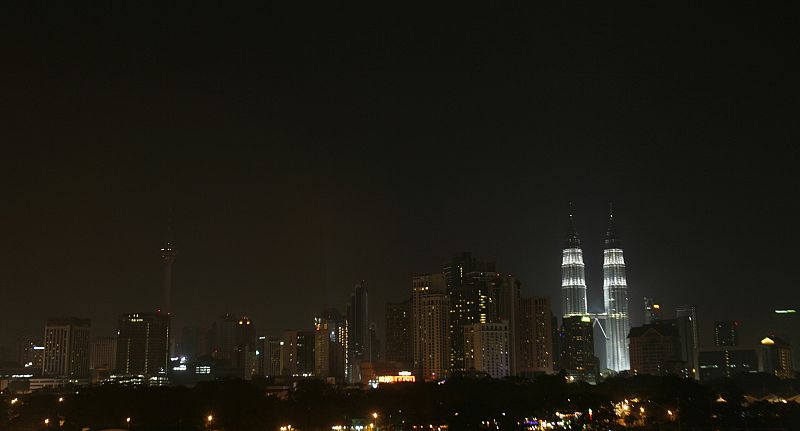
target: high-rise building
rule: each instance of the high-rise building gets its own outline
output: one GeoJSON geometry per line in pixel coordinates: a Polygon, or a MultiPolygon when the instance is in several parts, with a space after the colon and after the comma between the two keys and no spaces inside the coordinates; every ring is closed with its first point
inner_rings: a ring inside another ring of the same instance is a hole
{"type": "Polygon", "coordinates": [[[342,379],[345,377],[346,361],[347,329],[347,322],[337,309],[327,309],[315,318],[314,324],[315,330],[314,372],[317,377],[326,378],[342,379]]]}
{"type": "Polygon", "coordinates": [[[444,273],[416,275],[412,279],[411,317],[412,329],[412,349],[413,367],[416,377],[420,379],[441,379],[448,373],[449,359],[449,298],[446,294],[446,281],[444,273]]]}
{"type": "Polygon", "coordinates": [[[413,362],[411,350],[411,305],[409,300],[398,303],[387,303],[385,310],[385,361],[402,363],[406,366],[410,366],[413,362]]]}
{"type": "Polygon", "coordinates": [[[170,337],[170,316],[166,313],[156,312],[122,314],[119,318],[119,327],[117,339],[117,371],[121,374],[153,376],[165,375],[168,369],[170,337]]]}
{"type": "MultiPolygon", "coordinates": [[[[769,328],[771,333],[789,343],[793,346],[800,346],[800,313],[797,309],[789,308],[782,308],[774,310],[769,319],[769,328]]],[[[800,355],[793,355],[793,368],[800,371],[800,355]]]]}
{"type": "Polygon", "coordinates": [[[54,376],[74,378],[86,378],[89,374],[89,352],[90,330],[91,323],[89,319],[73,318],[58,318],[48,319],[45,327],[44,344],[44,353],[42,373],[45,376],[54,376]]]}
{"type": "Polygon", "coordinates": [[[297,371],[300,376],[308,377],[314,375],[315,371],[315,331],[307,330],[297,331],[297,371]]]}
{"type": "Polygon", "coordinates": [[[428,380],[436,380],[444,378],[449,371],[448,367],[450,363],[450,326],[448,321],[450,314],[450,296],[444,293],[439,293],[444,286],[444,279],[441,273],[430,275],[414,276],[412,283],[413,288],[412,297],[412,320],[414,328],[413,341],[414,368],[418,378],[428,380]]]}
{"type": "Polygon", "coordinates": [[[793,367],[792,352],[791,345],[783,339],[773,336],[767,336],[760,341],[761,347],[762,371],[776,376],[782,379],[788,379],[795,378],[795,372],[793,367]]]}
{"type": "Polygon", "coordinates": [[[488,323],[494,314],[493,305],[489,291],[489,282],[498,276],[493,262],[485,262],[477,260],[468,251],[455,256],[444,265],[443,271],[447,287],[450,308],[449,313],[449,333],[450,341],[449,372],[467,371],[464,349],[464,326],[479,323],[488,323]]]}
{"type": "Polygon", "coordinates": [[[258,369],[260,375],[269,377],[270,376],[277,376],[281,374],[281,346],[282,340],[278,337],[259,336],[257,341],[258,345],[259,359],[258,369]]]}
{"type": "Polygon", "coordinates": [[[562,319],[562,325],[560,335],[560,368],[565,371],[571,380],[578,381],[585,381],[591,383],[596,383],[599,372],[599,362],[594,353],[594,335],[592,318],[586,316],[570,316],[562,319]]]}
{"type": "Polygon", "coordinates": [[[759,367],[758,356],[754,349],[731,348],[717,348],[713,350],[706,350],[699,352],[698,358],[699,378],[702,382],[726,377],[733,377],[739,374],[757,372],[759,367]]]}
{"type": "Polygon", "coordinates": [[[172,294],[172,265],[177,256],[177,250],[174,245],[171,232],[171,229],[166,242],[160,251],[161,260],[163,264],[163,278],[164,300],[164,312],[169,314],[172,310],[171,298],[172,294]]]}
{"type": "Polygon", "coordinates": [[[604,275],[605,329],[607,335],[606,348],[606,367],[614,371],[621,371],[630,369],[628,334],[630,330],[630,324],[628,310],[628,298],[625,265],[621,243],[617,237],[614,223],[613,212],[609,213],[609,223],[605,238],[603,271],[604,275]]]}
{"type": "Polygon", "coordinates": [[[507,322],[509,333],[509,346],[510,356],[509,361],[510,375],[516,375],[519,373],[520,351],[520,336],[519,325],[520,303],[520,293],[521,285],[520,281],[508,273],[507,275],[497,275],[490,281],[489,288],[489,292],[492,305],[490,309],[494,313],[489,322],[507,322]]]}
{"type": "Polygon", "coordinates": [[[297,335],[298,331],[294,330],[285,330],[282,334],[280,343],[281,375],[286,376],[293,376],[298,375],[297,359],[298,355],[297,348],[297,335]]]}
{"type": "Polygon", "coordinates": [[[739,345],[738,336],[738,329],[739,321],[714,321],[714,328],[715,346],[720,347],[725,347],[727,346],[734,347],[739,345]]]}
{"type": "Polygon", "coordinates": [[[16,342],[17,346],[17,354],[16,361],[25,368],[29,369],[37,375],[42,372],[44,356],[44,345],[41,338],[25,336],[27,337],[19,337],[16,342]]]}
{"type": "Polygon", "coordinates": [[[697,319],[697,311],[695,306],[691,305],[681,305],[676,308],[676,319],[681,340],[681,344],[682,360],[683,360],[695,379],[700,378],[699,356],[699,327],[697,319]]]}
{"type": "Polygon", "coordinates": [[[480,323],[464,326],[465,353],[467,360],[468,370],[473,371],[484,372],[494,378],[502,378],[511,375],[510,334],[507,321],[488,323],[480,323]]]}
{"type": "Polygon", "coordinates": [[[649,297],[644,297],[644,306],[645,310],[644,319],[644,324],[650,324],[662,319],[662,313],[663,311],[661,305],[654,300],[653,298],[649,297]]]}
{"type": "Polygon", "coordinates": [[[201,326],[187,326],[182,329],[180,343],[178,349],[178,353],[182,356],[194,359],[210,354],[210,352],[207,334],[209,329],[201,326]]]}
{"type": "Polygon", "coordinates": [[[682,359],[681,350],[681,341],[676,320],[661,320],[650,324],[632,328],[629,332],[631,371],[636,374],[667,375],[665,374],[685,375],[686,366],[682,359]]]}
{"type": "Polygon", "coordinates": [[[116,370],[116,359],[117,341],[116,337],[96,337],[92,339],[90,349],[90,358],[89,365],[91,370],[103,369],[108,370],[116,370]]]}
{"type": "Polygon", "coordinates": [[[574,221],[574,217],[570,208],[569,221],[569,226],[566,243],[562,251],[562,257],[561,272],[562,276],[561,285],[562,313],[562,317],[581,316],[587,315],[587,303],[585,273],[585,268],[583,258],[583,253],[579,236],[576,229],[574,221]]]}
{"type": "Polygon", "coordinates": [[[529,297],[520,300],[518,330],[519,328],[519,372],[525,375],[540,373],[548,373],[553,371],[554,364],[553,349],[553,316],[549,297],[529,297]]]}
{"type": "Polygon", "coordinates": [[[360,283],[356,284],[347,309],[348,333],[348,363],[349,367],[348,378],[351,382],[357,382],[361,380],[359,375],[359,366],[362,361],[368,361],[370,357],[369,318],[368,311],[368,294],[365,282],[362,280],[360,283]]]}

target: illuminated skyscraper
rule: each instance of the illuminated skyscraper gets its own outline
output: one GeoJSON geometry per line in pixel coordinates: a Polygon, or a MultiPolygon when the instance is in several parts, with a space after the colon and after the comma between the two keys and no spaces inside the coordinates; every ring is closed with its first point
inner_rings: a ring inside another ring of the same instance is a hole
{"type": "Polygon", "coordinates": [[[644,306],[645,310],[644,319],[644,324],[649,324],[654,323],[657,321],[662,320],[662,309],[659,303],[655,302],[654,298],[650,297],[644,297],[644,306]]]}
{"type": "Polygon", "coordinates": [[[450,311],[449,296],[444,293],[446,283],[444,273],[434,274],[415,275],[412,279],[411,317],[412,353],[415,374],[419,379],[432,380],[444,378],[449,370],[450,339],[449,316],[450,311]]]}
{"type": "Polygon", "coordinates": [[[609,223],[605,239],[603,273],[604,277],[605,327],[607,336],[606,347],[606,368],[616,371],[621,371],[630,369],[628,339],[630,328],[628,309],[628,300],[625,265],[621,243],[617,237],[614,225],[613,212],[610,212],[609,223]]]}
{"type": "Polygon", "coordinates": [[[582,251],[581,244],[574,222],[574,217],[570,209],[569,220],[569,228],[566,243],[562,252],[562,280],[561,284],[562,290],[562,307],[563,317],[578,316],[583,316],[587,314],[586,284],[585,279],[585,270],[582,251]]]}

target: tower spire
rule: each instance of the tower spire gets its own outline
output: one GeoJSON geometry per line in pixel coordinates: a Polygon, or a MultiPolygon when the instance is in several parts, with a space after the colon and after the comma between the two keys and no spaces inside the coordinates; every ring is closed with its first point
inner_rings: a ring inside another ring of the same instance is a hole
{"type": "Polygon", "coordinates": [[[174,244],[172,224],[172,210],[170,210],[170,214],[168,218],[168,222],[166,240],[160,251],[160,255],[163,266],[163,270],[164,308],[163,310],[166,314],[171,312],[172,269],[172,265],[177,255],[177,251],[174,244]]]}
{"type": "Polygon", "coordinates": [[[569,224],[566,242],[565,248],[580,248],[581,246],[580,240],[575,224],[574,218],[574,214],[572,202],[569,202],[569,224]]]}

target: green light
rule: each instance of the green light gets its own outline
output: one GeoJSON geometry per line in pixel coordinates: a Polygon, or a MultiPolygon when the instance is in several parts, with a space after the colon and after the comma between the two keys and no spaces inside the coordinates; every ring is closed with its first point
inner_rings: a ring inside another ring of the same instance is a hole
{"type": "Polygon", "coordinates": [[[776,309],[774,312],[777,314],[792,314],[796,313],[796,310],[794,309],[776,309]]]}

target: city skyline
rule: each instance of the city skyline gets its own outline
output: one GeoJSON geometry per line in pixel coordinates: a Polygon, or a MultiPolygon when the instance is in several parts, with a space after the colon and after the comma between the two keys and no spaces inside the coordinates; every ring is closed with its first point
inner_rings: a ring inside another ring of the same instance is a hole
{"type": "MultiPolygon", "coordinates": [[[[264,12],[222,14],[197,8],[150,12],[36,6],[1,31],[7,33],[4,108],[0,271],[4,309],[0,345],[7,346],[18,336],[41,334],[45,319],[68,314],[92,319],[93,335],[112,335],[119,314],[154,311],[165,306],[161,253],[171,223],[178,255],[171,268],[174,325],[203,325],[224,312],[247,315],[269,334],[306,326],[321,309],[343,306],[356,280],[367,280],[373,305],[404,300],[412,273],[439,272],[442,261],[463,250],[490,259],[521,282],[521,295],[559,298],[559,267],[568,202],[575,202],[576,225],[582,236],[590,313],[602,313],[602,253],[608,201],[620,216],[619,236],[624,239],[632,326],[642,323],[641,297],[656,297],[668,311],[683,303],[696,305],[704,341],[714,321],[740,320],[743,343],[769,331],[772,309],[800,308],[800,295],[789,270],[799,258],[795,168],[797,68],[792,62],[794,32],[789,16],[774,8],[729,7],[707,14],[676,5],[639,4],[614,13],[595,4],[583,7],[531,5],[523,10],[458,9],[419,14],[325,5],[309,10],[283,4],[264,12]]],[[[369,310],[382,326],[384,309],[369,310]]]]}

